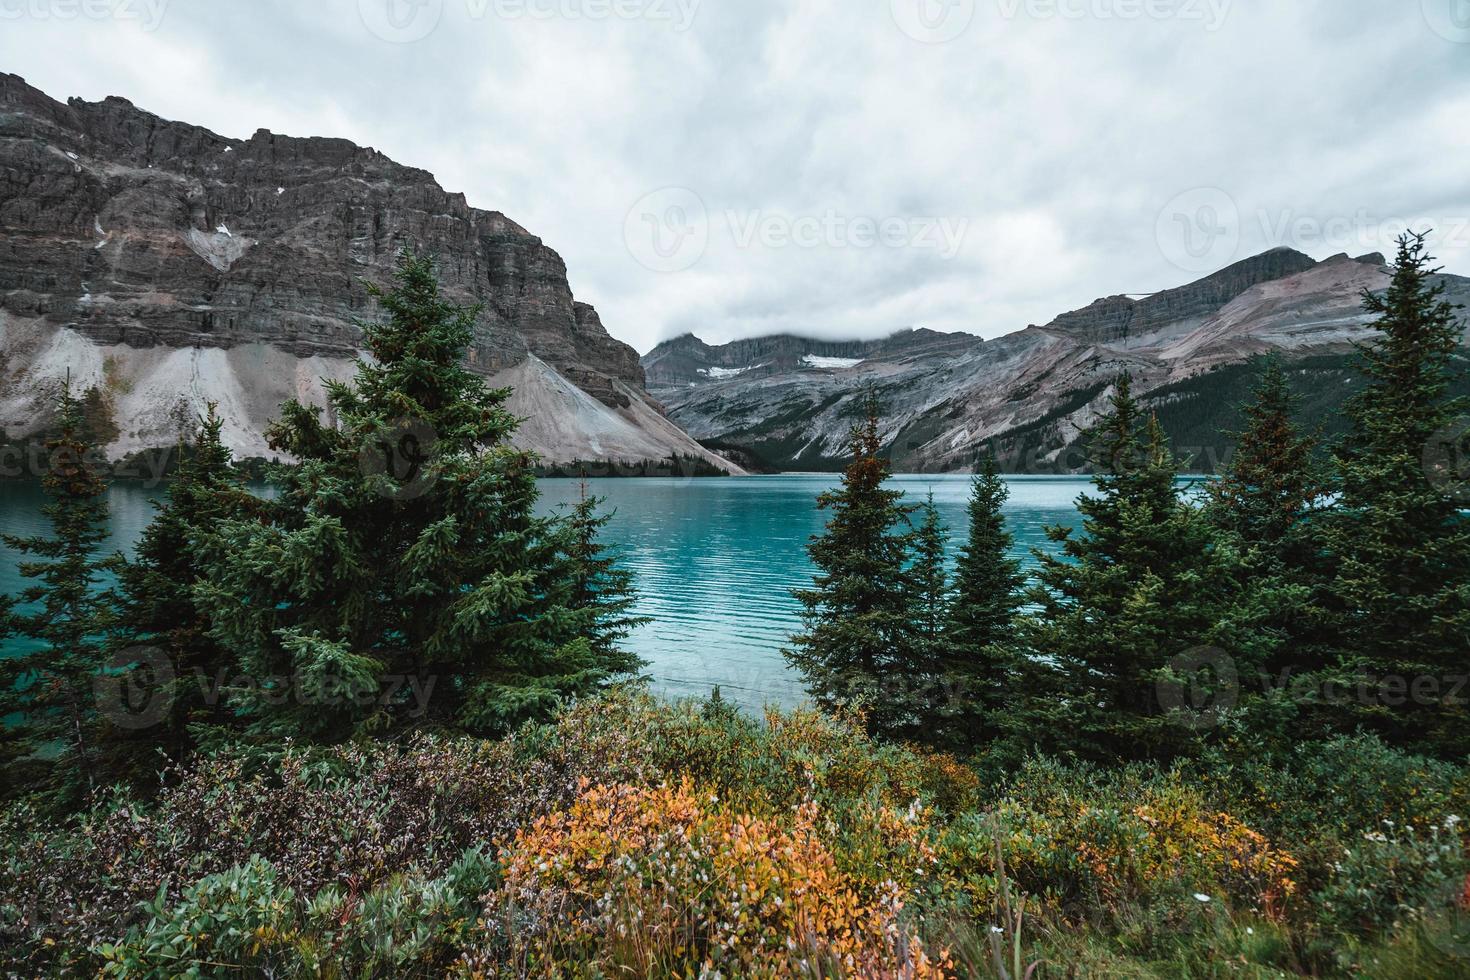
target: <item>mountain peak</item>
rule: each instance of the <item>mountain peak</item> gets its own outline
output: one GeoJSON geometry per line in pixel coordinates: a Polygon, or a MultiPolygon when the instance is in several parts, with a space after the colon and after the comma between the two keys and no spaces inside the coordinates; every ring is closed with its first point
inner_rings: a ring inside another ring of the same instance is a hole
{"type": "Polygon", "coordinates": [[[1124,295],[1104,297],[1081,309],[1062,314],[1042,329],[1091,342],[1111,342],[1154,330],[1166,324],[1203,318],[1217,312],[1232,300],[1257,284],[1297,274],[1318,265],[1311,257],[1292,248],[1279,246],[1239,261],[1186,285],[1161,291],[1136,300],[1124,295]]]}

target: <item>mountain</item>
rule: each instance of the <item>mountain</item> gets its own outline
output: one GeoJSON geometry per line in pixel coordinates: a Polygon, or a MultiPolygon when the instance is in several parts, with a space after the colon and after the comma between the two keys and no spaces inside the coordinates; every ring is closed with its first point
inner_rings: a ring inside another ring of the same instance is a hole
{"type": "Polygon", "coordinates": [[[899,362],[965,354],[980,346],[980,339],[964,333],[948,334],[923,329],[904,331],[876,341],[822,341],[783,334],[738,341],[717,347],[710,347],[690,333],[661,344],[641,360],[651,388],[675,389],[739,376],[746,381],[814,368],[819,370],[853,366],[868,359],[899,362]]]}
{"type": "Polygon", "coordinates": [[[46,426],[58,381],[69,371],[75,385],[97,387],[114,438],[109,455],[173,444],[209,401],[219,401],[228,443],[240,455],[270,457],[261,433],[285,397],[323,403],[321,379],[350,377],[360,335],[350,318],[376,313],[362,282],[387,283],[397,254],[405,245],[437,256],[447,296],[460,304],[483,304],[469,361],[495,385],[514,384],[510,409],[528,418],[516,441],[556,463],[698,457],[727,471],[733,467],[683,434],[648,393],[636,351],[608,335],[593,307],[574,299],[560,255],[502,213],[470,207],[463,195],[446,192],[429,174],[342,139],[286,137],[262,130],[242,141],[144,112],[123,98],[58,103],[16,76],[0,73],[0,419],[6,437],[24,437],[46,426]]]}
{"type": "MultiPolygon", "coordinates": [[[[1340,406],[1358,382],[1351,368],[1354,343],[1372,340],[1360,292],[1385,288],[1390,277],[1383,255],[1335,256],[1320,262],[1292,249],[1278,248],[1239,262],[1197,281],[1139,299],[1115,295],[994,340],[922,330],[904,331],[882,340],[844,344],[778,335],[711,347],[688,335],[664,342],[643,358],[651,389],[683,428],[713,445],[741,447],[768,464],[787,469],[831,470],[841,464],[846,436],[863,390],[875,391],[884,403],[884,439],[897,468],[910,471],[967,471],[983,447],[994,446],[1011,472],[1073,472],[1083,467],[1080,436],[1104,408],[1110,382],[1125,370],[1195,469],[1214,471],[1230,452],[1227,433],[1239,424],[1234,407],[1250,386],[1249,358],[1273,350],[1290,360],[1309,424],[1320,421],[1329,436],[1341,426],[1340,406]]],[[[1470,279],[1446,276],[1451,300],[1470,305],[1470,279]]]]}

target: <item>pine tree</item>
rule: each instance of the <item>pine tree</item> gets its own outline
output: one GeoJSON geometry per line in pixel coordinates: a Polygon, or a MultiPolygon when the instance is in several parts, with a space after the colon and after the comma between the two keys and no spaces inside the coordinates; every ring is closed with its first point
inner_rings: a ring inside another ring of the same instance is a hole
{"type": "Polygon", "coordinates": [[[51,536],[5,537],[7,546],[29,557],[18,564],[21,575],[38,581],[7,603],[17,610],[9,614],[9,631],[28,642],[0,663],[0,747],[8,790],[33,792],[60,807],[76,802],[110,782],[116,774],[102,756],[106,720],[99,711],[99,677],[105,670],[125,668],[127,664],[109,665],[108,639],[115,622],[115,597],[105,581],[120,568],[121,556],[99,554],[109,535],[106,485],[90,459],[97,448],[87,440],[82,403],[72,393],[69,381],[60,398],[58,432],[46,443],[49,464],[42,482],[50,501],[43,509],[52,527],[51,536]]]}
{"type": "Polygon", "coordinates": [[[1277,355],[1259,358],[1259,376],[1249,401],[1242,409],[1246,427],[1235,435],[1236,449],[1223,476],[1208,487],[1209,515],[1218,528],[1238,535],[1241,540],[1270,556],[1283,557],[1305,517],[1324,492],[1324,481],[1313,460],[1316,439],[1300,432],[1293,418],[1297,404],[1277,355]]]}
{"type": "Polygon", "coordinates": [[[893,679],[886,685],[887,695],[896,713],[900,711],[908,718],[908,731],[901,733],[914,740],[934,744],[941,741],[945,722],[955,708],[952,691],[944,685],[948,646],[946,628],[949,616],[949,584],[945,565],[948,528],[942,522],[931,492],[917,510],[921,518],[912,535],[912,559],[908,573],[910,629],[907,641],[896,649],[893,679]]]}
{"type": "Polygon", "coordinates": [[[921,520],[913,535],[913,558],[909,576],[912,614],[915,626],[915,637],[921,646],[931,651],[935,667],[940,657],[946,625],[949,617],[948,578],[945,568],[947,528],[943,523],[931,491],[925,502],[917,507],[921,520]]]}
{"type": "Polygon", "coordinates": [[[869,729],[878,734],[911,731],[912,719],[891,688],[905,682],[898,672],[912,650],[913,620],[908,604],[907,567],[912,536],[908,523],[912,508],[901,504],[902,492],[885,487],[889,474],[888,462],[880,455],[878,404],[871,395],[866,399],[865,417],[850,433],[851,458],[838,489],[820,494],[817,506],[832,513],[823,534],[814,537],[807,548],[817,572],[812,588],[793,591],[802,607],[803,632],[794,636],[784,656],[802,675],[814,702],[828,710],[857,706],[865,708],[869,729]]]}
{"type": "Polygon", "coordinates": [[[137,733],[134,740],[153,743],[175,758],[183,754],[191,743],[187,729],[190,724],[224,725],[231,721],[229,708],[216,696],[227,677],[234,672],[234,661],[210,634],[211,621],[196,605],[193,592],[202,579],[200,541],[225,522],[263,511],[263,504],[245,489],[234,469],[232,455],[221,439],[222,422],[211,402],[191,445],[180,448],[180,462],[163,501],[155,502],[157,514],[139,538],[133,559],[121,572],[121,643],[156,648],[168,658],[175,676],[169,690],[170,710],[157,726],[137,733]]]}
{"type": "Polygon", "coordinates": [[[946,687],[954,693],[950,746],[962,752],[972,751],[1001,734],[1000,716],[1007,708],[1017,668],[1012,647],[1016,614],[1022,603],[1025,580],[1019,561],[1008,557],[1013,543],[1002,512],[1010,491],[999,474],[994,454],[986,453],[972,482],[968,506],[969,528],[967,541],[957,557],[953,596],[946,632],[948,660],[945,665],[946,687]]]}
{"type": "Polygon", "coordinates": [[[1470,749],[1470,719],[1464,695],[1448,697],[1470,664],[1470,528],[1460,510],[1464,486],[1459,474],[1437,470],[1438,456],[1463,446],[1465,404],[1447,394],[1455,372],[1453,362],[1463,328],[1435,275],[1422,233],[1401,235],[1391,283],[1383,295],[1364,291],[1364,309],[1376,315],[1377,341],[1360,347],[1360,368],[1368,384],[1346,407],[1352,426],[1335,456],[1340,495],[1327,523],[1326,545],[1334,564],[1327,599],[1344,672],[1412,689],[1419,682],[1419,695],[1385,688],[1384,697],[1369,697],[1354,720],[1369,723],[1392,740],[1461,757],[1470,749]]]}
{"type": "MultiPolygon", "coordinates": [[[[1314,594],[1324,581],[1315,517],[1329,487],[1313,456],[1317,439],[1300,431],[1294,419],[1297,403],[1277,355],[1259,358],[1258,377],[1249,401],[1242,407],[1245,427],[1235,435],[1236,449],[1222,477],[1207,486],[1205,512],[1212,525],[1238,545],[1257,614],[1251,628],[1267,634],[1275,645],[1276,655],[1262,666],[1272,688],[1288,695],[1323,670],[1328,654],[1322,639],[1322,613],[1314,594]]],[[[1277,705],[1278,717],[1271,734],[1282,734],[1278,726],[1291,725],[1302,735],[1322,735],[1314,721],[1304,727],[1305,719],[1290,720],[1308,705],[1292,704],[1289,697],[1277,705]]]]}
{"type": "Polygon", "coordinates": [[[613,515],[599,512],[603,499],[587,495],[584,482],[578,503],[573,507],[564,524],[564,553],[569,592],[565,601],[571,609],[593,612],[594,617],[586,635],[594,655],[616,665],[619,672],[632,672],[640,666],[637,659],[619,649],[619,644],[635,630],[652,620],[629,614],[637,599],[631,573],[619,565],[617,558],[602,542],[601,536],[613,515]]]}
{"type": "Polygon", "coordinates": [[[536,515],[535,458],[509,444],[517,422],[505,405],[509,390],[492,390],[463,365],[479,310],[455,307],[442,298],[432,262],[404,252],[391,290],[370,289],[388,316],[384,323],[360,322],[367,354],[351,383],[327,383],[327,400],[336,425],[324,425],[319,411],[290,401],[268,433],[272,447],[300,461],[274,473],[280,497],[257,519],[226,521],[205,543],[205,574],[195,593],[213,623],[212,636],[236,659],[249,683],[231,691],[232,703],[263,736],[298,733],[325,740],[410,726],[445,726],[480,734],[498,734],[527,719],[545,717],[568,697],[591,693],[626,671],[635,661],[597,649],[602,608],[574,606],[569,594],[576,575],[563,552],[567,537],[557,518],[536,515]]]}
{"type": "Polygon", "coordinates": [[[1257,671],[1267,650],[1262,639],[1239,627],[1240,564],[1232,549],[1221,544],[1198,510],[1182,499],[1174,482],[1176,463],[1155,417],[1143,420],[1126,375],[1116,384],[1111,413],[1102,419],[1089,438],[1096,494],[1079,497],[1084,535],[1074,536],[1071,528],[1049,527],[1046,534],[1061,547],[1061,556],[1037,551],[1038,583],[1028,596],[1038,609],[1018,623],[1018,644],[1029,670],[1024,708],[1006,719],[1023,744],[1095,758],[1144,757],[1165,758],[1192,750],[1214,722],[1212,699],[1167,704],[1165,689],[1222,696],[1227,706],[1237,695],[1228,675],[1246,676],[1257,671]],[[1196,672],[1198,659],[1229,658],[1222,676],[1196,672]]]}

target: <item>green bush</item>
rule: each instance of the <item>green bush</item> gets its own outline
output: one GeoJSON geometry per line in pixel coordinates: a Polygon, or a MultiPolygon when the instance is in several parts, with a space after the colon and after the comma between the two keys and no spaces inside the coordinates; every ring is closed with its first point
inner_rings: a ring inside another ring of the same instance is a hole
{"type": "MultiPolygon", "coordinates": [[[[20,803],[0,813],[0,973],[118,975],[437,976],[486,970],[515,975],[518,928],[560,929],[558,894],[576,895],[583,962],[557,964],[562,973],[593,976],[609,947],[698,974],[689,949],[644,947],[598,930],[652,916],[670,937],[692,929],[662,907],[704,909],[706,898],[652,872],[634,889],[605,862],[630,853],[657,869],[670,859],[650,843],[629,845],[618,827],[669,829],[661,815],[619,809],[654,800],[711,839],[755,848],[793,897],[812,863],[779,857],[783,840],[831,858],[823,879],[862,902],[864,921],[898,930],[885,957],[922,943],[929,965],[970,976],[996,976],[990,943],[996,927],[1041,978],[1056,976],[1454,976],[1470,946],[1457,944],[1467,864],[1458,816],[1465,770],[1408,756],[1368,738],[1302,746],[1280,760],[1213,758],[1167,770],[1035,758],[989,780],[947,756],[872,740],[854,721],[811,711],[745,717],[720,701],[668,703],[629,688],[571,706],[559,718],[502,740],[438,739],[266,752],[218,748],[167,774],[163,791],[146,802],[120,790],[90,811],[55,821],[20,803]],[[621,882],[617,908],[598,906],[600,893],[565,891],[574,874],[584,881],[621,882]],[[595,837],[581,837],[577,806],[604,800],[595,837]]],[[[669,838],[692,875],[710,859],[698,841],[669,838]]],[[[748,909],[765,923],[775,908],[756,903],[748,909]]]]}

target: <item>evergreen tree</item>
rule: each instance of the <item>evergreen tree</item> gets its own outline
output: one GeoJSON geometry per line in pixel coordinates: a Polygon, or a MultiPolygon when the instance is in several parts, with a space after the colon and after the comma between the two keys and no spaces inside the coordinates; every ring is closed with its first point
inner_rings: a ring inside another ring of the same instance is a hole
{"type": "Polygon", "coordinates": [[[1236,449],[1223,476],[1208,486],[1209,515],[1216,526],[1235,535],[1268,558],[1284,559],[1304,518],[1324,493],[1323,479],[1312,459],[1316,439],[1300,432],[1294,420],[1296,403],[1277,355],[1260,358],[1259,376],[1249,401],[1242,409],[1246,427],[1235,435],[1236,449]]]}
{"type": "Polygon", "coordinates": [[[115,597],[104,581],[120,567],[121,556],[98,554],[109,534],[105,483],[90,461],[95,448],[86,436],[83,408],[68,384],[61,395],[57,434],[47,441],[48,465],[42,483],[50,500],[43,511],[52,526],[50,536],[5,537],[6,545],[28,557],[18,564],[21,575],[37,581],[10,601],[9,631],[27,642],[0,661],[0,750],[8,790],[34,792],[61,807],[91,794],[116,775],[102,751],[106,720],[99,711],[99,675],[110,667],[106,643],[115,621],[115,597]]]}
{"type": "Polygon", "coordinates": [[[869,728],[876,733],[910,732],[914,718],[890,688],[903,681],[900,672],[913,648],[914,624],[909,602],[907,566],[912,535],[908,522],[912,509],[901,503],[902,492],[885,487],[889,474],[888,461],[881,457],[877,399],[866,398],[865,417],[850,433],[851,460],[843,475],[840,488],[820,494],[817,506],[832,513],[823,534],[814,537],[807,548],[817,570],[812,588],[793,591],[802,606],[803,632],[793,637],[785,655],[789,663],[803,674],[808,692],[819,706],[829,710],[860,705],[866,710],[869,728]]]}
{"type": "Polygon", "coordinates": [[[909,585],[915,640],[918,647],[930,653],[922,659],[926,667],[937,667],[942,656],[946,625],[949,617],[948,578],[945,568],[945,551],[948,529],[942,522],[931,491],[925,502],[917,508],[922,518],[913,535],[913,558],[909,576],[909,585]]]}
{"type": "Polygon", "coordinates": [[[1317,676],[1328,659],[1322,639],[1322,613],[1313,593],[1323,580],[1314,516],[1327,491],[1326,480],[1314,458],[1315,438],[1300,431],[1294,419],[1297,404],[1277,355],[1259,358],[1259,375],[1248,402],[1242,408],[1245,426],[1235,437],[1236,449],[1222,477],[1207,486],[1205,512],[1213,527],[1236,543],[1240,550],[1258,615],[1251,627],[1268,635],[1277,653],[1262,666],[1271,687],[1285,695],[1275,704],[1279,717],[1271,726],[1278,735],[1282,726],[1293,726],[1301,735],[1321,735],[1320,720],[1303,729],[1301,720],[1290,720],[1305,706],[1291,703],[1291,691],[1306,689],[1301,681],[1317,676]]]}
{"type": "Polygon", "coordinates": [[[1014,539],[1007,530],[1002,510],[1010,492],[1000,475],[993,453],[986,453],[972,482],[968,506],[969,528],[967,541],[957,558],[953,596],[946,633],[948,657],[945,667],[947,689],[954,691],[951,746],[962,752],[974,750],[1000,734],[999,714],[1006,709],[1017,667],[1011,647],[1025,579],[1019,561],[1008,557],[1014,539]]]}
{"type": "Polygon", "coordinates": [[[502,732],[526,719],[546,716],[567,697],[591,693],[637,663],[624,653],[609,655],[596,638],[603,608],[576,605],[572,592],[578,573],[564,554],[568,536],[556,518],[536,516],[535,458],[509,445],[517,421],[505,406],[509,390],[492,390],[463,366],[478,310],[455,307],[441,297],[433,264],[404,252],[391,290],[370,289],[388,315],[384,323],[360,322],[367,352],[352,383],[328,382],[327,401],[336,425],[324,425],[319,411],[291,401],[268,433],[271,445],[300,461],[273,474],[281,494],[258,519],[225,521],[204,543],[205,574],[195,591],[213,625],[211,636],[233,656],[250,684],[231,690],[232,702],[262,735],[302,733],[325,740],[413,725],[447,726],[485,735],[502,732]]]}
{"type": "Polygon", "coordinates": [[[168,691],[171,711],[156,727],[136,733],[135,740],[152,742],[176,758],[191,744],[187,729],[190,724],[222,725],[231,720],[228,707],[215,695],[236,665],[210,633],[211,622],[196,605],[193,592],[201,580],[200,541],[225,522],[263,511],[263,504],[244,488],[234,469],[232,455],[221,439],[222,422],[211,402],[191,445],[180,447],[180,460],[164,500],[156,502],[157,514],[139,538],[133,559],[121,573],[121,609],[122,643],[159,649],[172,665],[174,679],[168,691]]]}
{"type": "Polygon", "coordinates": [[[1029,596],[1038,609],[1018,623],[1018,642],[1029,670],[1025,708],[1006,717],[1022,743],[1099,759],[1126,757],[1165,758],[1191,750],[1214,723],[1213,709],[1236,698],[1229,674],[1247,675],[1258,669],[1267,650],[1263,639],[1240,627],[1241,566],[1232,549],[1222,545],[1197,509],[1182,499],[1174,483],[1176,461],[1155,418],[1143,420],[1126,375],[1117,382],[1111,410],[1089,437],[1096,493],[1078,498],[1084,534],[1077,538],[1070,528],[1049,527],[1046,534],[1061,547],[1060,557],[1037,551],[1038,583],[1029,596]],[[1181,703],[1168,703],[1166,689],[1190,696],[1181,703]]]}
{"type": "Polygon", "coordinates": [[[912,534],[912,559],[908,574],[910,633],[906,644],[895,651],[904,655],[893,666],[894,678],[886,687],[886,696],[907,715],[909,731],[902,733],[913,740],[934,744],[941,742],[946,729],[945,722],[955,710],[954,691],[945,685],[948,644],[946,629],[949,613],[949,585],[945,566],[947,533],[931,494],[916,512],[922,517],[912,534]]]}
{"type": "Polygon", "coordinates": [[[1462,757],[1470,748],[1470,719],[1464,694],[1451,698],[1456,679],[1470,671],[1470,529],[1460,510],[1464,488],[1461,474],[1436,468],[1439,454],[1459,452],[1463,444],[1465,404],[1448,394],[1455,370],[1453,361],[1463,329],[1426,252],[1424,234],[1401,235],[1391,283],[1383,295],[1364,291],[1364,307],[1376,316],[1377,340],[1360,348],[1360,366],[1368,384],[1346,407],[1352,426],[1335,456],[1340,495],[1327,523],[1326,544],[1334,565],[1326,597],[1344,673],[1389,681],[1381,697],[1369,697],[1355,720],[1370,723],[1389,739],[1462,757]]]}
{"type": "Polygon", "coordinates": [[[565,566],[569,581],[569,593],[566,600],[570,608],[593,613],[592,623],[586,634],[593,654],[612,663],[619,663],[619,672],[636,670],[640,666],[636,659],[619,650],[618,644],[639,627],[651,621],[648,617],[633,616],[629,612],[637,600],[631,573],[620,566],[615,555],[602,543],[601,536],[612,515],[598,512],[603,499],[587,495],[584,482],[578,503],[573,507],[564,524],[564,544],[565,566]]]}

